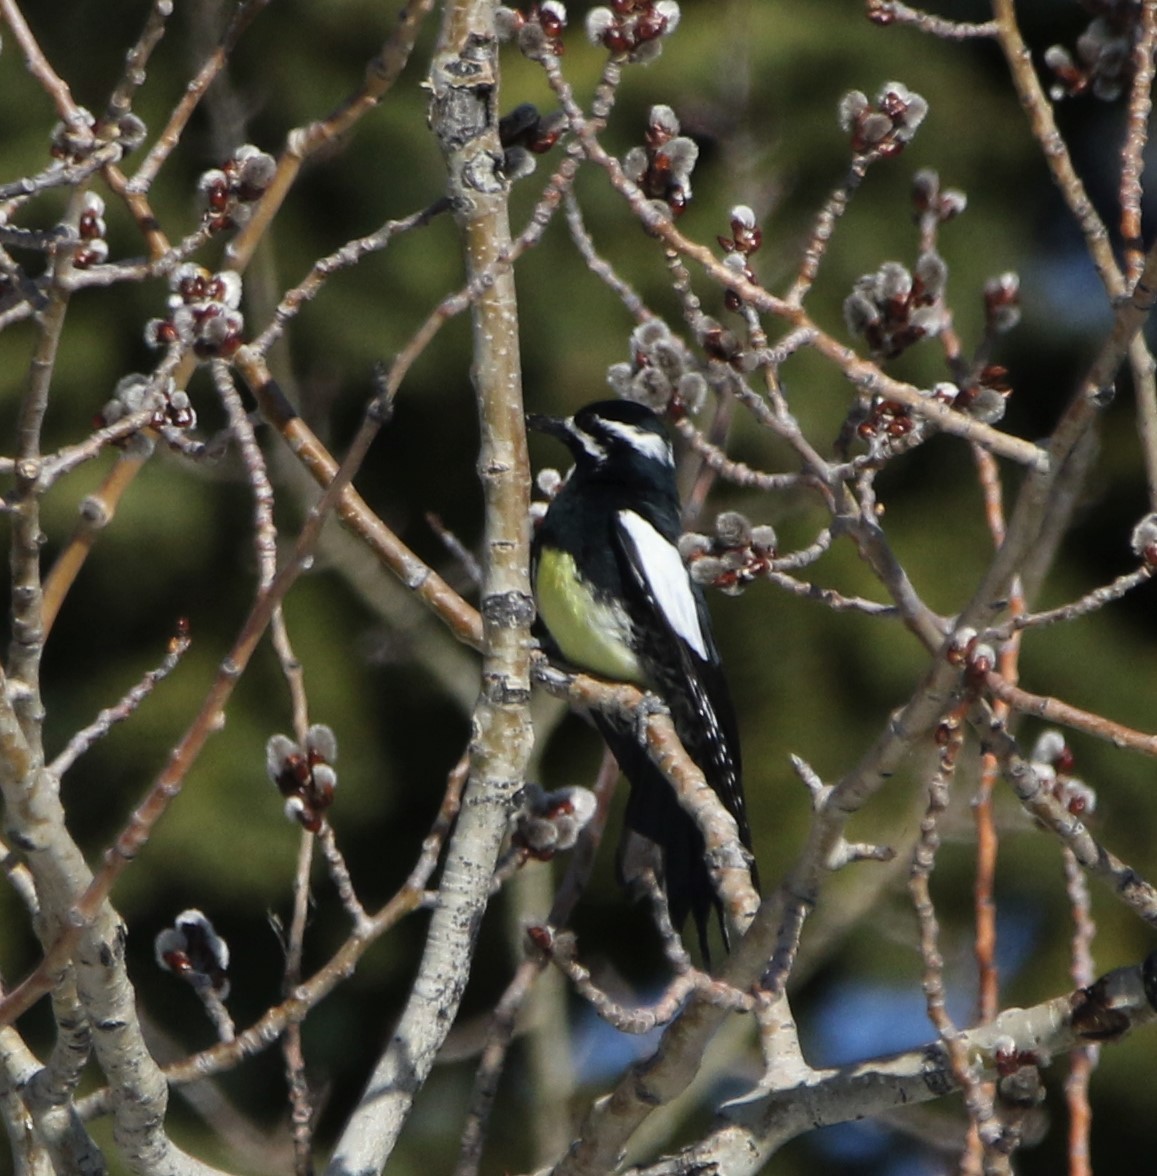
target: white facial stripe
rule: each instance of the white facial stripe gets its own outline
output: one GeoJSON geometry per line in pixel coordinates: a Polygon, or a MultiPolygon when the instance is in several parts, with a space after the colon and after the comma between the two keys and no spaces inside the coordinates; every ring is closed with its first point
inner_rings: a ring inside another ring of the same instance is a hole
{"type": "Polygon", "coordinates": [[[566,421],[569,433],[577,440],[584,450],[597,464],[605,460],[607,455],[605,449],[589,434],[576,425],[573,416],[566,421]]]}
{"type": "Polygon", "coordinates": [[[600,423],[602,428],[618,437],[642,455],[667,465],[673,465],[673,459],[670,445],[664,437],[652,431],[638,428],[632,425],[604,418],[600,423]]]}
{"type": "Polygon", "coordinates": [[[648,592],[656,601],[670,628],[705,660],[709,659],[706,643],[700,624],[697,606],[688,573],[677,548],[662,536],[650,523],[633,511],[619,511],[618,519],[636,553],[635,566],[648,592]]]}

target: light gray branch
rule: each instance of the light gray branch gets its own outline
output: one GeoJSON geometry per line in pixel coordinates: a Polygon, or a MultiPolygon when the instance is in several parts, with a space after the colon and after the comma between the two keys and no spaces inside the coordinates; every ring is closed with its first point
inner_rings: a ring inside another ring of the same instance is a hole
{"type": "Polygon", "coordinates": [[[515,796],[521,788],[533,738],[529,716],[530,623],[534,614],[527,574],[529,559],[529,472],[521,396],[516,303],[512,275],[504,259],[510,243],[505,180],[500,171],[503,154],[497,138],[497,66],[493,0],[459,0],[448,5],[431,72],[432,124],[443,146],[450,173],[450,199],[463,230],[470,279],[491,274],[473,308],[475,366],[473,373],[483,435],[479,461],[486,506],[482,594],[483,638],[482,688],[474,710],[469,779],[464,804],[449,850],[423,958],[405,1010],[337,1146],[328,1170],[331,1176],[378,1173],[384,1166],[455,1016],[470,970],[479,926],[489,895],[491,878],[515,796]]]}
{"type": "MultiPolygon", "coordinates": [[[[798,1135],[818,1127],[872,1117],[894,1108],[941,1097],[958,1087],[942,1043],[932,1042],[922,1048],[849,1066],[810,1071],[803,1081],[764,1091],[725,1106],[713,1131],[678,1156],[629,1170],[631,1176],[671,1176],[700,1172],[718,1172],[733,1176],[753,1176],[782,1145],[798,1135]]],[[[1118,1040],[1131,1030],[1157,1021],[1157,952],[1140,965],[1116,969],[1091,986],[1026,1009],[1008,1009],[991,1022],[962,1032],[960,1038],[977,1078],[995,1079],[999,1067],[1016,1070],[1015,1055],[1028,1064],[1047,1065],[1050,1059],[1092,1040],[1118,1040]]]]}

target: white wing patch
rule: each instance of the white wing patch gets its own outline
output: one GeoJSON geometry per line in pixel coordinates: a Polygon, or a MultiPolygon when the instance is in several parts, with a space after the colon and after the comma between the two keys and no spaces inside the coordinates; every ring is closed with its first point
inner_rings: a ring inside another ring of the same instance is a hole
{"type": "Polygon", "coordinates": [[[706,641],[700,625],[697,606],[688,573],[677,548],[666,539],[648,522],[633,510],[618,511],[618,521],[635,549],[637,556],[635,566],[646,589],[654,598],[673,632],[686,642],[705,661],[709,660],[706,641]]]}

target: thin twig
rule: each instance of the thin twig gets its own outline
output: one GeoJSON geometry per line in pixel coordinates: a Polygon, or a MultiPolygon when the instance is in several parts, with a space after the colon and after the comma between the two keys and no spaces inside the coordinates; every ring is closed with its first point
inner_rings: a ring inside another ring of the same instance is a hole
{"type": "Polygon", "coordinates": [[[67,83],[55,72],[45,56],[26,22],[15,0],[0,0],[0,15],[11,30],[14,38],[22,53],[28,70],[53,101],[59,116],[69,128],[70,132],[80,137],[87,136],[91,139],[92,128],[76,104],[67,83]]]}
{"type": "MultiPolygon", "coordinates": [[[[285,1064],[290,1105],[290,1117],[295,1176],[311,1176],[314,1110],[310,1088],[307,1080],[300,1020],[292,1020],[286,1026],[281,1038],[282,1053],[285,1064]]],[[[314,836],[304,829],[300,833],[297,863],[294,875],[292,913],[285,945],[286,954],[282,988],[283,999],[297,991],[301,981],[305,934],[310,906],[309,880],[313,858],[314,836]]]]}
{"type": "Polygon", "coordinates": [[[305,521],[289,559],[266,591],[259,594],[189,728],[174,748],[167,764],[108,852],[104,864],[70,910],[68,925],[38,966],[18,987],[0,1001],[0,1025],[23,1013],[51,984],[51,978],[62,961],[68,958],[80,934],[100,910],[115,881],[140,852],[154,828],[182,787],[188,772],[211,735],[220,728],[224,708],[267,627],[273,612],[298,578],[309,566],[320,530],[363,461],[371,443],[388,414],[388,404],[375,397],[343,463],[305,521]]]}
{"type": "Polygon", "coordinates": [[[159,665],[146,673],[143,677],[117,704],[101,711],[93,722],[72,736],[65,747],[49,765],[49,771],[59,777],[64,775],[81,755],[85,753],[97,740],[104,737],[114,725],[130,718],[145,699],[151,695],[157,684],[173,671],[191,644],[186,622],[180,622],[175,636],[170,640],[167,654],[159,665]]]}
{"type": "Polygon", "coordinates": [[[948,1062],[956,1082],[964,1091],[964,1099],[972,1127],[987,1153],[996,1144],[999,1131],[990,1091],[978,1080],[960,1034],[947,1012],[943,973],[943,958],[939,948],[939,925],[930,891],[930,881],[940,844],[939,821],[948,806],[949,794],[962,744],[962,736],[957,720],[943,722],[939,732],[940,752],[939,764],[928,785],[928,801],[914,853],[909,880],[909,889],[918,923],[927,1014],[944,1046],[948,1062]]]}
{"type": "Polygon", "coordinates": [[[1007,704],[1015,712],[1031,715],[1051,724],[1073,728],[1107,742],[1119,748],[1132,750],[1148,756],[1157,756],[1157,735],[1145,733],[1125,726],[1101,715],[1087,711],[1052,697],[1032,693],[1004,680],[997,672],[987,674],[985,685],[997,699],[1007,704]]]}
{"type": "Polygon", "coordinates": [[[991,38],[997,35],[999,26],[995,20],[978,23],[951,20],[913,8],[897,0],[867,0],[867,18],[878,25],[907,25],[927,34],[947,40],[957,41],[975,38],[991,38]]]}
{"type": "MultiPolygon", "coordinates": [[[[1069,1071],[1064,1084],[1066,1104],[1069,1116],[1068,1147],[1068,1176],[1092,1176],[1090,1138],[1092,1127],[1092,1108],[1089,1101],[1089,1081],[1099,1059],[1100,1047],[1093,1042],[1074,1049],[1069,1057],[1069,1071]]],[[[1096,928],[1093,918],[1087,877],[1073,853],[1066,847],[1062,851],[1066,890],[1070,900],[1073,922],[1070,974],[1077,988],[1087,988],[1093,984],[1096,975],[1092,949],[1096,928]]]]}
{"type": "MultiPolygon", "coordinates": [[[[418,909],[427,883],[436,868],[442,848],[459,811],[469,763],[464,757],[449,774],[441,806],[411,871],[401,888],[371,916],[371,925],[363,932],[353,931],[322,968],[296,986],[282,1002],[268,1009],[252,1026],[238,1033],[232,1042],[217,1044],[165,1068],[165,1075],[171,1086],[192,1083],[232,1069],[242,1060],[269,1048],[292,1022],[300,1020],[352,973],[358,961],[369,947],[407,915],[418,909]]],[[[78,1101],[78,1114],[85,1119],[108,1113],[112,1094],[107,1088],[78,1101]]]]}
{"type": "Polygon", "coordinates": [[[1140,4],[1137,18],[1139,26],[1132,48],[1133,74],[1129,92],[1127,129],[1121,155],[1120,184],[1120,226],[1125,255],[1125,279],[1131,289],[1140,275],[1144,260],[1142,213],[1143,191],[1143,160],[1149,137],[1149,121],[1152,108],[1152,88],[1155,71],[1154,53],[1157,46],[1157,7],[1147,2],[1140,4]]]}

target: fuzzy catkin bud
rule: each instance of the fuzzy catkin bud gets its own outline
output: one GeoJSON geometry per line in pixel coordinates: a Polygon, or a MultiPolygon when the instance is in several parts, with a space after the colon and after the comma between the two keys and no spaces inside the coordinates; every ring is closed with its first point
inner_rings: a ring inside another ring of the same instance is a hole
{"type": "Polygon", "coordinates": [[[967,195],[959,189],[947,189],[940,197],[938,210],[939,218],[943,223],[950,220],[964,212],[967,206],[967,195]]]}
{"type": "Polygon", "coordinates": [[[338,753],[336,734],[328,724],[316,723],[310,726],[306,733],[306,750],[313,756],[327,763],[332,763],[336,761],[338,753]]]}
{"type": "Polygon", "coordinates": [[[838,108],[839,125],[844,132],[851,133],[860,117],[866,113],[869,107],[869,102],[866,95],[857,89],[845,94],[840,101],[838,108]]]}
{"type": "Polygon", "coordinates": [[[714,556],[704,555],[694,560],[689,567],[690,575],[695,582],[704,585],[712,585],[726,570],[723,560],[714,556]]]}
{"type": "Polygon", "coordinates": [[[678,539],[678,551],[685,562],[690,562],[710,551],[713,545],[712,540],[704,534],[692,532],[685,532],[678,539]]]}
{"type": "Polygon", "coordinates": [[[742,548],[750,545],[752,536],[752,527],[750,522],[742,513],[735,511],[727,511],[718,515],[715,522],[715,530],[720,546],[727,548],[742,548]]]}
{"type": "Polygon", "coordinates": [[[678,135],[681,129],[679,121],[673,109],[669,105],[661,104],[652,105],[649,115],[649,127],[655,131],[672,137],[678,135]]]}
{"type": "Polygon", "coordinates": [[[752,528],[750,541],[753,549],[759,554],[772,554],[776,551],[778,540],[775,528],[768,524],[761,524],[752,528]]]}
{"type": "Polygon", "coordinates": [[[561,486],[563,480],[560,472],[554,468],[547,467],[540,470],[536,478],[536,485],[540,492],[549,498],[553,497],[561,486]]]}
{"type": "Polygon", "coordinates": [[[921,254],[916,264],[915,275],[923,285],[923,293],[926,297],[937,298],[943,294],[947,283],[948,271],[947,265],[941,256],[934,251],[928,251],[921,254]]]}
{"type": "Polygon", "coordinates": [[[885,262],[879,269],[877,276],[879,298],[883,301],[904,301],[912,291],[912,275],[905,266],[897,262],[885,262]]]}
{"type": "Polygon", "coordinates": [[[617,18],[610,8],[600,6],[592,9],[588,12],[585,23],[585,30],[588,40],[595,45],[601,45],[604,38],[613,28],[617,22],[617,18]]]}
{"type": "Polygon", "coordinates": [[[211,990],[221,1001],[228,997],[229,990],[228,970],[230,955],[227,943],[216,931],[209,919],[199,910],[189,909],[177,916],[172,926],[160,932],[154,940],[155,959],[161,968],[181,977],[198,990],[211,990]]]}
{"type": "Polygon", "coordinates": [[[1055,763],[1065,750],[1066,742],[1063,733],[1055,729],[1046,729],[1038,737],[1031,753],[1031,758],[1034,763],[1051,764],[1055,763]]]}
{"type": "Polygon", "coordinates": [[[1135,555],[1146,560],[1151,566],[1157,562],[1157,513],[1151,513],[1143,518],[1135,527],[1131,535],[1131,546],[1135,555]]]}
{"type": "Polygon", "coordinates": [[[940,190],[940,178],[936,169],[926,168],[917,171],[913,177],[912,184],[913,201],[920,212],[933,206],[939,196],[940,190]]]}

